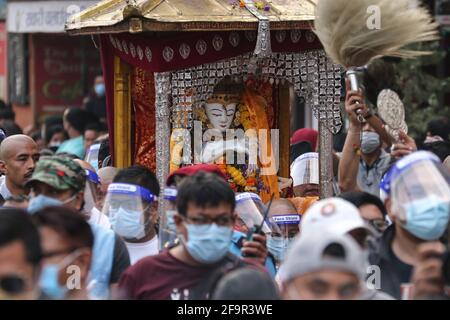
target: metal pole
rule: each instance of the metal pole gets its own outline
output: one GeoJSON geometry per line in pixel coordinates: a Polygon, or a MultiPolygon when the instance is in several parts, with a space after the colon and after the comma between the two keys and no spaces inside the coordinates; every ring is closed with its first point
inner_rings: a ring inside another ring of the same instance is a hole
{"type": "Polygon", "coordinates": [[[334,175],[333,170],[333,162],[332,147],[333,137],[325,122],[326,121],[319,121],[319,160],[320,182],[320,195],[321,199],[327,198],[333,196],[333,179],[334,175]]]}

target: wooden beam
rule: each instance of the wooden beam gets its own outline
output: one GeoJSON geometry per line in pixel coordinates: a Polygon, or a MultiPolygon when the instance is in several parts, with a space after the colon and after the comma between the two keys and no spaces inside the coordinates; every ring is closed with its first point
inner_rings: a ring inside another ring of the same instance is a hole
{"type": "Polygon", "coordinates": [[[124,168],[129,166],[132,164],[131,153],[131,67],[115,55],[114,60],[114,148],[115,152],[114,159],[114,165],[118,168],[124,168]]]}
{"type": "Polygon", "coordinates": [[[280,84],[279,89],[279,110],[278,114],[279,132],[279,170],[278,175],[282,177],[289,178],[290,176],[290,106],[291,102],[290,93],[290,87],[287,82],[284,84],[280,84]]]}

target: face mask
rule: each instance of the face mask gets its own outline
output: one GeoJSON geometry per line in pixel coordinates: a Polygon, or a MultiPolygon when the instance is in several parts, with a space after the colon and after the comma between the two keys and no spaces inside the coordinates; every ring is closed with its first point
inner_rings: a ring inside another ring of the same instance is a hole
{"type": "Polygon", "coordinates": [[[380,138],[378,134],[374,132],[370,132],[366,131],[362,133],[361,148],[362,153],[367,154],[369,154],[375,151],[380,145],[380,138]]]}
{"type": "Polygon", "coordinates": [[[110,222],[112,228],[117,234],[126,239],[142,239],[146,234],[145,229],[145,225],[140,223],[142,214],[142,212],[138,211],[126,210],[120,207],[117,211],[111,212],[110,222]]]}
{"type": "Polygon", "coordinates": [[[53,206],[59,206],[63,205],[63,202],[57,199],[56,199],[42,195],[38,195],[40,196],[33,197],[30,201],[28,207],[28,212],[32,214],[46,207],[53,206]]]}
{"type": "Polygon", "coordinates": [[[278,262],[282,262],[284,259],[287,247],[287,242],[286,238],[282,237],[276,237],[268,236],[267,245],[269,252],[274,256],[277,261],[278,262]]]}
{"type": "Polygon", "coordinates": [[[409,204],[406,209],[406,223],[402,226],[412,234],[420,239],[430,241],[439,239],[444,233],[447,228],[449,220],[449,207],[450,205],[448,201],[444,201],[434,196],[431,196],[415,201],[409,204]]]}
{"type": "Polygon", "coordinates": [[[105,85],[102,83],[98,84],[96,84],[94,88],[95,92],[99,97],[103,97],[105,93],[105,85]]]}
{"type": "Polygon", "coordinates": [[[60,147],[62,143],[60,142],[52,142],[47,146],[50,148],[58,148],[60,147]]]}
{"type": "Polygon", "coordinates": [[[223,258],[228,252],[232,237],[232,230],[230,227],[220,226],[213,224],[198,225],[190,224],[185,224],[188,234],[188,239],[187,243],[182,237],[180,237],[189,253],[196,261],[206,264],[211,264],[217,262],[223,258]]]}
{"type": "Polygon", "coordinates": [[[59,272],[61,268],[64,268],[68,265],[79,256],[80,252],[77,250],[65,258],[61,263],[57,264],[49,264],[44,266],[41,273],[39,285],[42,292],[54,300],[59,300],[64,299],[68,291],[67,286],[61,286],[59,283],[59,272]]]}
{"type": "Polygon", "coordinates": [[[167,222],[167,229],[172,231],[176,231],[176,226],[174,220],[174,216],[176,215],[177,211],[175,210],[168,210],[167,212],[166,210],[167,222]]]}
{"type": "Polygon", "coordinates": [[[60,286],[59,281],[59,266],[55,264],[45,265],[42,271],[40,279],[40,286],[41,290],[53,300],[60,300],[64,298],[68,290],[67,287],[60,286]]]}

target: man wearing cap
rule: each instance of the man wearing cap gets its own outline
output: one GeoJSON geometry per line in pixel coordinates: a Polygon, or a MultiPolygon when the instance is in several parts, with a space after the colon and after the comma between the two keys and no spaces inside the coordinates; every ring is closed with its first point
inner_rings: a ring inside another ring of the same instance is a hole
{"type": "MultiPolygon", "coordinates": [[[[70,158],[66,156],[58,155],[49,157],[42,157],[38,163],[34,172],[27,184],[31,189],[31,198],[28,209],[31,214],[50,206],[65,206],[70,207],[82,213],[84,202],[84,193],[86,181],[86,174],[82,167],[70,158]]],[[[117,282],[121,274],[129,265],[129,256],[123,241],[111,231],[95,224],[90,224],[94,235],[94,239],[93,258],[90,272],[92,288],[90,293],[92,298],[107,298],[109,294],[109,285],[117,282]]],[[[83,214],[87,219],[87,214],[83,214]]]]}
{"type": "Polygon", "coordinates": [[[109,217],[112,229],[123,238],[127,247],[130,257],[131,264],[135,264],[139,260],[145,257],[158,254],[158,248],[159,244],[156,226],[158,215],[158,196],[160,192],[159,184],[156,177],[153,172],[146,168],[141,166],[133,166],[120,170],[115,177],[112,184],[109,185],[104,207],[103,212],[109,217]]]}
{"type": "Polygon", "coordinates": [[[362,249],[367,249],[366,239],[373,231],[362,219],[358,210],[354,205],[347,201],[339,198],[327,198],[317,202],[310,207],[303,216],[300,225],[300,231],[301,235],[312,233],[319,233],[323,231],[326,231],[338,234],[347,234],[353,237],[355,241],[359,244],[362,249]]]}
{"type": "Polygon", "coordinates": [[[364,254],[355,241],[349,235],[340,235],[324,232],[320,233],[311,233],[301,236],[294,241],[280,270],[280,276],[282,284],[282,297],[286,300],[352,300],[361,299],[364,291],[364,282],[366,262],[364,254]]]}
{"type": "Polygon", "coordinates": [[[414,294],[414,289],[411,281],[412,269],[420,261],[419,245],[425,242],[439,240],[444,234],[447,229],[449,220],[450,198],[450,176],[436,155],[425,151],[417,151],[396,162],[383,178],[380,188],[383,192],[390,219],[393,223],[386,230],[380,239],[377,247],[370,252],[369,260],[372,265],[379,265],[381,272],[381,289],[398,299],[410,299],[414,294]]]}
{"type": "Polygon", "coordinates": [[[30,179],[40,155],[37,144],[29,137],[25,135],[14,135],[4,139],[0,145],[0,170],[5,176],[0,186],[0,194],[3,198],[5,200],[13,196],[19,196],[28,195],[30,189],[26,187],[27,180],[30,179]]]}

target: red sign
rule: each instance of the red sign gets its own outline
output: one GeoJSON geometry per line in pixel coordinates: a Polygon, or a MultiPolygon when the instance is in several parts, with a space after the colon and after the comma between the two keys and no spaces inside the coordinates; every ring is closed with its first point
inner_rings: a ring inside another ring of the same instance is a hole
{"type": "Polygon", "coordinates": [[[93,85],[93,82],[96,75],[101,74],[101,67],[99,59],[99,52],[95,48],[90,38],[78,37],[72,37],[65,35],[33,35],[34,58],[34,84],[36,115],[39,117],[43,115],[54,114],[60,114],[68,107],[77,106],[81,106],[84,98],[93,85]]]}

